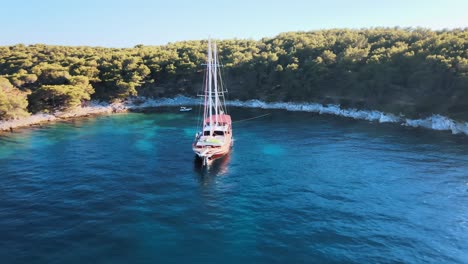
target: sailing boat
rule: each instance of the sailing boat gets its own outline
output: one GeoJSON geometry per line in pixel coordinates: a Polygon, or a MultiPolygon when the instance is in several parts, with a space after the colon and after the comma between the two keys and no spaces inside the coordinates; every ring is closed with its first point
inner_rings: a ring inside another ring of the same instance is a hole
{"type": "Polygon", "coordinates": [[[204,92],[201,96],[204,104],[203,117],[201,124],[201,129],[199,129],[195,136],[195,140],[192,146],[193,150],[198,158],[204,163],[202,164],[208,166],[216,159],[224,156],[229,152],[233,142],[232,137],[232,124],[231,117],[226,110],[224,93],[226,92],[223,87],[222,80],[219,69],[216,43],[212,43],[208,39],[208,51],[206,67],[206,73],[204,85],[204,92]]]}

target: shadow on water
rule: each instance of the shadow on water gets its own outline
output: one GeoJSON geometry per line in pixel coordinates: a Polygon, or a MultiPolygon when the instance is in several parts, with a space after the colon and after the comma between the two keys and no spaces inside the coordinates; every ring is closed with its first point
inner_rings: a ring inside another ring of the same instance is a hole
{"type": "Polygon", "coordinates": [[[227,174],[229,169],[230,153],[229,153],[224,156],[218,159],[214,160],[210,166],[202,166],[202,160],[196,156],[194,158],[194,171],[197,175],[197,178],[199,182],[205,185],[213,182],[217,176],[221,176],[227,174]]]}

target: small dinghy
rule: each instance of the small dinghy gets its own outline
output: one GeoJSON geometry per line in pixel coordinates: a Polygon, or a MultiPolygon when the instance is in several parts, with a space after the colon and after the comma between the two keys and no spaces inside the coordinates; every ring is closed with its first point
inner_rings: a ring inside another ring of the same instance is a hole
{"type": "Polygon", "coordinates": [[[193,109],[189,107],[185,107],[184,106],[180,107],[180,110],[178,111],[183,112],[187,112],[192,110],[193,109]]]}

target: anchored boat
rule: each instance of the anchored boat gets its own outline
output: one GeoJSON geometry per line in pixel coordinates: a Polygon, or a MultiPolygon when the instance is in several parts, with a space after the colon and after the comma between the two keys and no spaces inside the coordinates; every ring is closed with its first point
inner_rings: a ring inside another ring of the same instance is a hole
{"type": "Polygon", "coordinates": [[[192,108],[190,107],[181,106],[179,110],[181,112],[188,112],[192,110],[192,108]]]}
{"type": "Polygon", "coordinates": [[[193,150],[197,156],[203,163],[203,165],[210,165],[214,160],[227,154],[230,150],[233,143],[232,136],[232,122],[231,117],[227,112],[225,104],[225,91],[219,69],[216,43],[212,43],[209,39],[208,44],[208,51],[206,69],[206,73],[204,85],[204,92],[202,95],[204,108],[202,121],[196,134],[194,142],[192,146],[193,150]]]}

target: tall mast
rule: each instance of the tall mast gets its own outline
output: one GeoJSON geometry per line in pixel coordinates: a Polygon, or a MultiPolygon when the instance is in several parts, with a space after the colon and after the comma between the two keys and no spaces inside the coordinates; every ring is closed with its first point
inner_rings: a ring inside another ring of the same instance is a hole
{"type": "Polygon", "coordinates": [[[209,115],[210,135],[212,135],[213,129],[212,110],[212,64],[212,54],[211,45],[211,41],[209,38],[208,43],[208,73],[209,71],[208,80],[208,89],[209,115]]]}
{"type": "Polygon", "coordinates": [[[214,84],[215,102],[215,120],[217,125],[218,123],[218,117],[219,99],[218,88],[217,73],[218,67],[217,50],[217,46],[215,41],[213,45],[214,47],[214,68],[213,72],[214,78],[214,84]]]}
{"type": "Polygon", "coordinates": [[[205,71],[204,88],[204,107],[202,125],[202,129],[205,127],[206,123],[205,123],[208,116],[208,74],[209,76],[208,67],[208,63],[207,66],[207,70],[205,71]]]}

